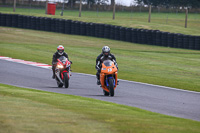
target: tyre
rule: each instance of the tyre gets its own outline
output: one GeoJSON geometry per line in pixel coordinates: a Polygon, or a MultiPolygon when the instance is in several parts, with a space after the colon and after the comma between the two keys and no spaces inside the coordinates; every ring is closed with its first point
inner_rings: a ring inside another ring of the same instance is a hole
{"type": "Polygon", "coordinates": [[[108,92],[104,90],[103,89],[104,96],[109,96],[109,92],[108,92]]]}
{"type": "Polygon", "coordinates": [[[114,90],[113,79],[111,78],[107,80],[109,80],[109,90],[110,92],[109,91],[110,96],[114,96],[114,90]]]}
{"type": "Polygon", "coordinates": [[[64,73],[64,84],[65,88],[68,88],[69,87],[69,83],[68,74],[66,73],[64,73]]]}

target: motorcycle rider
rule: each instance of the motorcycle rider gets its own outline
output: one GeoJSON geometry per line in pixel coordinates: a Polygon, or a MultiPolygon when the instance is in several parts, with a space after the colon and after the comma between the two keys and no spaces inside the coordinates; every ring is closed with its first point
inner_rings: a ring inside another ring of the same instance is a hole
{"type": "MultiPolygon", "coordinates": [[[[52,68],[53,74],[52,78],[55,79],[55,70],[57,62],[57,59],[61,57],[61,56],[65,56],[69,61],[68,54],[64,52],[64,47],[61,45],[60,44],[57,48],[57,53],[56,51],[53,55],[52,62],[52,68]]],[[[72,63],[70,60],[71,64],[72,64],[72,63]]]]}
{"type": "Polygon", "coordinates": [[[97,85],[100,85],[100,75],[102,65],[101,67],[101,65],[104,60],[109,60],[113,61],[115,65],[117,68],[118,70],[118,67],[115,56],[114,55],[110,53],[110,48],[108,46],[104,46],[102,49],[102,53],[98,56],[97,57],[96,62],[96,66],[95,66],[97,71],[96,75],[97,81],[97,85]]]}

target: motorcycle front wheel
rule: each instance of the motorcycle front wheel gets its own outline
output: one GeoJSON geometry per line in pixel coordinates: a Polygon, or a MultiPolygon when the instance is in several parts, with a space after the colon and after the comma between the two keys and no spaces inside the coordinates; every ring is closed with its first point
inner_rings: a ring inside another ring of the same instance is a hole
{"type": "Polygon", "coordinates": [[[110,96],[114,96],[114,88],[113,79],[111,78],[107,80],[109,80],[109,92],[110,96]]]}
{"type": "Polygon", "coordinates": [[[68,88],[69,86],[69,81],[68,74],[66,73],[64,73],[64,84],[65,88],[68,88]]]}

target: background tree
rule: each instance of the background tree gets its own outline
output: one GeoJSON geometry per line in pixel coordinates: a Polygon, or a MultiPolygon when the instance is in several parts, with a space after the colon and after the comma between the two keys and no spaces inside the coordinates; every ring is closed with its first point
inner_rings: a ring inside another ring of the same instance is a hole
{"type": "Polygon", "coordinates": [[[67,6],[73,8],[75,4],[75,2],[78,0],[68,0],[67,6]]]}
{"type": "Polygon", "coordinates": [[[106,4],[110,1],[108,0],[96,0],[96,3],[100,5],[108,5],[106,4]]]}
{"type": "Polygon", "coordinates": [[[116,0],[111,0],[111,6],[113,6],[115,1],[116,0]]]}
{"type": "Polygon", "coordinates": [[[143,4],[147,5],[151,4],[153,6],[167,6],[178,7],[182,7],[180,6],[185,7],[200,7],[200,0],[136,0],[137,4],[143,4]]]}

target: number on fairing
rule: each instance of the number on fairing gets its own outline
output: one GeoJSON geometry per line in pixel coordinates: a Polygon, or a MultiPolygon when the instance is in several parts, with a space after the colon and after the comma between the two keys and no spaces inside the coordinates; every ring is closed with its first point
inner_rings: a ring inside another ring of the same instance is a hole
{"type": "Polygon", "coordinates": [[[108,72],[111,72],[112,70],[112,68],[110,68],[109,67],[108,72]]]}

